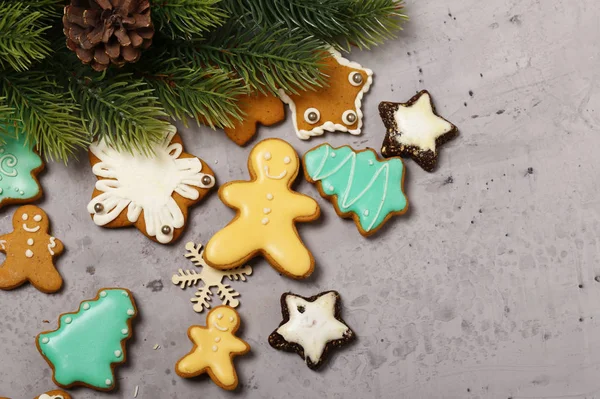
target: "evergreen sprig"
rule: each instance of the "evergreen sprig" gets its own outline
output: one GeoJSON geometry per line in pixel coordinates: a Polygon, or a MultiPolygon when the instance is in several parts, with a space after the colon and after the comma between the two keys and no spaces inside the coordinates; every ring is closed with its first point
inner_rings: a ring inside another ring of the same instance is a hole
{"type": "Polygon", "coordinates": [[[298,29],[289,30],[273,27],[269,30],[245,29],[235,24],[228,24],[204,40],[197,40],[170,46],[173,56],[193,63],[194,68],[202,68],[206,65],[215,65],[238,76],[249,86],[251,91],[269,91],[275,94],[280,87],[291,93],[296,93],[300,90],[307,90],[323,84],[324,76],[319,72],[322,56],[320,50],[325,48],[325,44],[313,37],[302,35],[298,29]]]}
{"type": "Polygon", "coordinates": [[[50,15],[41,10],[29,7],[24,3],[0,1],[0,68],[4,69],[10,67],[18,71],[23,71],[29,68],[34,61],[44,59],[50,52],[50,44],[43,34],[51,27],[44,24],[44,19],[50,15]]]}
{"type": "Polygon", "coordinates": [[[276,93],[281,88],[292,93],[315,88],[328,83],[321,71],[323,50],[331,46],[348,51],[350,47],[369,48],[390,38],[400,29],[405,19],[401,0],[150,0],[152,17],[156,30],[151,48],[143,52],[140,61],[120,69],[112,68],[100,74],[80,62],[74,53],[66,49],[62,23],[62,10],[67,0],[0,0],[0,98],[0,133],[3,124],[10,123],[16,126],[19,134],[26,134],[29,141],[36,142],[42,156],[65,160],[80,148],[85,148],[92,140],[105,140],[125,150],[148,150],[154,142],[162,137],[170,118],[185,122],[192,120],[216,128],[229,126],[243,117],[237,102],[245,95],[255,91],[276,93]]]}
{"type": "Polygon", "coordinates": [[[87,146],[90,142],[90,138],[83,129],[81,122],[77,116],[80,108],[69,96],[68,92],[58,85],[46,71],[38,71],[33,70],[24,72],[10,71],[0,71],[0,97],[5,97],[8,105],[15,110],[16,118],[22,122],[22,127],[17,125],[17,133],[27,135],[27,141],[36,143],[38,150],[51,160],[55,158],[66,160],[79,148],[87,146]]]}
{"type": "Polygon", "coordinates": [[[217,5],[221,0],[151,0],[152,8],[152,16],[154,23],[160,31],[169,37],[173,38],[191,39],[195,36],[199,36],[204,32],[208,31],[221,25],[225,22],[228,16],[226,12],[217,5]]]}
{"type": "Polygon", "coordinates": [[[402,13],[403,5],[403,0],[258,0],[251,1],[245,0],[226,0],[225,4],[228,11],[237,16],[247,25],[257,24],[262,29],[266,29],[283,21],[289,29],[298,28],[308,35],[316,37],[333,46],[348,51],[351,45],[367,49],[393,37],[394,33],[402,28],[402,24],[408,17],[402,13]]]}

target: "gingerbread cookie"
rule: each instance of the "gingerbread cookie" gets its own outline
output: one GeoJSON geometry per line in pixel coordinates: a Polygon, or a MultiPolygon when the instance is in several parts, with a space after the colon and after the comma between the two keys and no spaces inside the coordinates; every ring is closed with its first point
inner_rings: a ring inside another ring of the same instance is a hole
{"type": "Polygon", "coordinates": [[[60,390],[53,390],[34,398],[37,399],[72,399],[71,395],[64,391],[60,390]]]}
{"type": "Polygon", "coordinates": [[[310,275],[314,268],[314,258],[302,242],[295,227],[295,222],[307,222],[315,220],[320,216],[320,210],[316,200],[290,189],[299,171],[299,158],[294,149],[285,141],[273,138],[264,140],[257,144],[250,153],[248,166],[252,181],[233,181],[222,186],[219,191],[219,196],[226,205],[237,210],[237,215],[225,228],[218,232],[209,240],[204,252],[204,259],[211,266],[221,270],[239,267],[258,254],[262,254],[277,271],[293,278],[304,278],[310,275]]]}
{"type": "Polygon", "coordinates": [[[90,146],[89,155],[93,172],[98,177],[92,199],[87,207],[96,225],[112,228],[134,225],[148,237],[162,244],[171,243],[179,237],[186,222],[188,214],[188,207],[200,201],[215,184],[215,179],[212,170],[198,158],[184,152],[181,139],[177,133],[175,127],[171,126],[163,141],[153,146],[153,155],[149,156],[144,154],[119,151],[103,142],[95,142],[90,146]]]}
{"type": "Polygon", "coordinates": [[[230,139],[240,146],[243,146],[255,136],[257,129],[257,124],[259,123],[265,126],[271,126],[285,119],[285,113],[282,101],[277,97],[269,93],[265,94],[261,93],[253,93],[253,94],[243,97],[238,100],[239,107],[245,116],[243,121],[237,121],[234,127],[227,127],[223,129],[230,139]]]}
{"type": "Polygon", "coordinates": [[[9,125],[3,125],[9,134],[3,135],[0,144],[0,207],[10,204],[21,204],[35,201],[42,196],[42,190],[37,179],[37,175],[44,169],[45,165],[39,155],[35,152],[31,143],[27,143],[25,134],[16,135],[14,127],[9,125]]]}
{"type": "Polygon", "coordinates": [[[180,377],[191,378],[207,373],[215,384],[226,390],[234,390],[238,384],[238,377],[233,362],[235,356],[247,354],[250,350],[250,346],[243,340],[235,336],[240,324],[239,314],[233,308],[226,306],[219,306],[208,312],[206,326],[191,326],[188,330],[188,336],[194,345],[192,351],[176,363],[175,370],[180,377]]]}
{"type": "Polygon", "coordinates": [[[94,299],[81,302],[78,312],[61,314],[59,318],[59,325],[57,329],[40,333],[36,339],[37,348],[52,369],[54,383],[61,388],[68,389],[75,386],[82,386],[101,391],[108,391],[114,389],[116,385],[114,370],[115,366],[126,361],[125,342],[132,337],[131,321],[137,314],[137,309],[130,290],[121,288],[102,288],[94,299]]]}
{"type": "Polygon", "coordinates": [[[387,158],[395,156],[410,157],[426,171],[431,172],[436,168],[438,156],[438,147],[455,137],[458,133],[457,127],[437,114],[430,95],[427,91],[423,90],[405,103],[381,102],[379,106],[379,112],[386,129],[386,134],[381,151],[382,155],[387,158]]]}
{"type": "Polygon", "coordinates": [[[0,252],[6,254],[6,259],[0,267],[0,289],[9,290],[16,288],[28,281],[39,290],[45,293],[55,293],[62,287],[63,281],[54,264],[54,258],[58,256],[63,252],[64,246],[60,240],[48,234],[49,228],[49,220],[45,212],[37,206],[31,205],[26,205],[17,209],[12,220],[14,232],[0,236],[0,252]]]}
{"type": "Polygon", "coordinates": [[[341,297],[336,291],[327,291],[311,297],[307,298],[290,293],[283,294],[281,298],[283,320],[278,328],[268,338],[269,343],[273,348],[290,352],[294,352],[304,359],[308,367],[314,370],[321,366],[334,348],[338,348],[354,340],[354,333],[345,323],[341,317],[341,297]]]}
{"type": "Polygon", "coordinates": [[[321,196],[330,200],[333,204],[338,215],[342,217],[352,217],[360,232],[364,236],[369,236],[377,232],[392,216],[403,214],[408,210],[408,201],[403,191],[403,187],[405,172],[404,164],[399,157],[381,161],[373,149],[357,151],[348,146],[334,148],[327,144],[323,144],[305,153],[303,158],[305,178],[312,183],[316,183],[321,196]]]}
{"type": "Polygon", "coordinates": [[[372,83],[373,72],[356,63],[343,58],[338,51],[331,49],[322,61],[324,65],[321,72],[329,77],[328,81],[326,86],[312,91],[304,91],[297,94],[285,93],[284,89],[280,89],[280,96],[283,101],[290,106],[297,136],[302,139],[308,139],[313,136],[323,135],[325,131],[333,132],[335,131],[346,132],[357,136],[361,131],[363,114],[361,108],[363,95],[369,90],[372,83]]]}

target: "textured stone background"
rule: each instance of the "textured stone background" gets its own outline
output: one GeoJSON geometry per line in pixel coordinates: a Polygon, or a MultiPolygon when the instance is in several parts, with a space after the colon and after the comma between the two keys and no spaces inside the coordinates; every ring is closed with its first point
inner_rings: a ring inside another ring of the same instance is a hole
{"type": "MultiPolygon", "coordinates": [[[[409,161],[406,187],[412,207],[409,213],[390,222],[380,234],[368,240],[361,237],[351,221],[341,220],[311,185],[302,181],[296,188],[319,199],[324,214],[320,222],[300,227],[300,233],[317,258],[317,271],[308,281],[296,282],[279,276],[263,260],[255,262],[255,272],[248,282],[232,284],[242,292],[243,337],[253,346],[251,354],[236,361],[241,383],[239,393],[224,393],[207,379],[184,380],[173,374],[174,363],[192,347],[185,334],[188,325],[204,323],[204,316],[193,313],[189,299],[194,291],[183,291],[169,282],[173,272],[189,263],[182,257],[186,240],[205,241],[233,216],[214,194],[192,212],[187,232],[176,245],[165,247],[153,243],[132,228],[112,231],[95,227],[85,210],[95,180],[85,160],[68,168],[53,163],[42,179],[46,195],[42,205],[52,218],[54,234],[63,240],[69,250],[58,263],[67,285],[59,295],[44,295],[30,287],[0,294],[0,395],[26,399],[52,388],[49,369],[33,345],[36,333],[55,327],[58,313],[74,310],[81,300],[94,297],[100,287],[123,286],[133,290],[142,316],[135,326],[135,340],[128,345],[129,364],[118,369],[119,387],[110,398],[131,398],[137,385],[140,398],[246,397],[251,398],[589,398],[600,397],[600,269],[598,263],[600,220],[598,165],[600,92],[598,78],[599,3],[592,0],[565,1],[553,0],[420,0],[407,5],[412,20],[400,39],[368,53],[353,52],[351,58],[376,71],[375,83],[364,104],[366,123],[362,137],[334,133],[305,143],[295,138],[290,119],[276,128],[260,130],[261,137],[285,137],[302,153],[325,140],[335,145],[369,146],[379,149],[384,129],[376,111],[379,100],[405,101],[423,87],[430,90],[441,114],[459,126],[462,135],[443,149],[439,171],[429,175],[409,161]],[[344,301],[344,317],[360,338],[355,344],[337,353],[320,373],[309,370],[296,355],[271,350],[266,337],[280,322],[279,295],[288,289],[307,296],[328,289],[339,289],[344,301]]],[[[221,182],[248,177],[245,165],[248,149],[238,148],[223,135],[203,128],[184,131],[186,148],[211,164],[221,182]]],[[[83,388],[72,391],[77,399],[109,397],[83,388]]],[[[1,211],[0,230],[8,232],[13,208],[1,211]]]]}

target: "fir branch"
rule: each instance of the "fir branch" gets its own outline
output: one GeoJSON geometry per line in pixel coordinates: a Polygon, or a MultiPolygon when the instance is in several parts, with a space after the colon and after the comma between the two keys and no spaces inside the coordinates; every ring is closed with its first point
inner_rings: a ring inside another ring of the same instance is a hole
{"type": "Polygon", "coordinates": [[[14,109],[10,107],[6,104],[6,98],[0,96],[0,133],[7,133],[6,126],[10,124],[14,116],[14,109]]]}
{"type": "Polygon", "coordinates": [[[225,71],[213,68],[191,68],[186,66],[180,61],[172,59],[156,63],[150,67],[151,73],[141,71],[141,75],[148,84],[156,90],[156,95],[171,117],[180,120],[187,126],[187,118],[192,118],[199,124],[207,124],[213,128],[220,127],[233,126],[233,120],[242,120],[242,114],[237,103],[237,98],[247,93],[247,89],[239,79],[234,78],[225,71]]]}
{"type": "Polygon", "coordinates": [[[199,40],[170,46],[175,57],[192,62],[195,68],[201,68],[206,65],[215,65],[236,74],[254,91],[270,91],[276,93],[280,87],[291,93],[296,93],[301,90],[307,90],[324,83],[324,77],[320,72],[322,53],[317,51],[324,48],[325,44],[316,38],[303,35],[298,29],[291,30],[274,27],[268,30],[245,29],[238,24],[232,23],[216,31],[205,41],[199,40]]]}
{"type": "MultiPolygon", "coordinates": [[[[78,148],[85,147],[89,144],[89,138],[83,130],[81,123],[76,114],[80,109],[64,90],[50,77],[48,71],[26,71],[22,72],[6,71],[0,71],[0,96],[6,97],[8,105],[15,110],[16,118],[22,122],[22,128],[27,136],[27,142],[36,143],[37,148],[41,155],[50,160],[57,158],[66,161],[78,148]]],[[[17,133],[20,133],[21,127],[17,127],[17,133]]]]}
{"type": "Polygon", "coordinates": [[[153,89],[141,79],[135,78],[129,73],[120,73],[114,76],[86,77],[70,77],[69,89],[75,99],[81,106],[81,121],[84,125],[90,137],[96,140],[105,140],[116,148],[122,150],[147,153],[152,144],[162,139],[169,125],[168,121],[164,120],[167,115],[162,107],[158,102],[153,89]]]}
{"type": "Polygon", "coordinates": [[[10,67],[18,71],[23,71],[29,68],[33,62],[45,58],[50,52],[50,43],[43,35],[51,26],[44,23],[44,19],[50,16],[48,13],[25,5],[25,3],[0,1],[0,66],[3,70],[10,66],[10,67]]]}
{"type": "Polygon", "coordinates": [[[203,33],[219,26],[225,21],[228,15],[225,11],[216,5],[222,0],[152,0],[152,18],[159,31],[172,39],[177,38],[190,39],[195,36],[199,36],[203,33]]]}
{"type": "Polygon", "coordinates": [[[377,45],[394,36],[394,33],[401,29],[401,24],[408,18],[402,13],[403,5],[403,0],[257,0],[253,1],[243,0],[228,0],[224,2],[226,9],[244,24],[251,26],[255,24],[265,29],[282,22],[290,29],[299,28],[308,35],[317,37],[335,47],[349,51],[350,45],[355,45],[360,48],[368,48],[377,45]]]}

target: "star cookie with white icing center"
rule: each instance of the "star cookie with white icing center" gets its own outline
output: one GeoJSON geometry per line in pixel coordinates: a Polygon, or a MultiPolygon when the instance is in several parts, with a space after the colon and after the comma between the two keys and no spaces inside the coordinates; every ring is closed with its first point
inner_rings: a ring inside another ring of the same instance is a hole
{"type": "Polygon", "coordinates": [[[458,133],[457,127],[437,114],[429,93],[424,89],[406,103],[381,102],[379,106],[379,112],[386,129],[386,134],[381,151],[382,155],[387,158],[395,156],[410,157],[426,171],[431,172],[436,168],[438,157],[438,147],[455,137],[458,133]]]}
{"type": "Polygon", "coordinates": [[[315,370],[321,366],[334,348],[338,348],[352,341],[355,337],[353,331],[349,328],[341,317],[341,299],[339,293],[335,291],[327,291],[308,298],[290,293],[282,294],[281,301],[283,320],[280,325],[269,337],[268,341],[273,348],[290,352],[294,352],[304,359],[308,367],[315,370]]]}

